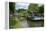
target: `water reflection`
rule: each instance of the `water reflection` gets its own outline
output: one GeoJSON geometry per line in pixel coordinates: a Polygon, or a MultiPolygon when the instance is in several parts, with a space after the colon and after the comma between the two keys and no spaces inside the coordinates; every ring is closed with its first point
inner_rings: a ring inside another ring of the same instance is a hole
{"type": "MultiPolygon", "coordinates": [[[[20,23],[18,28],[24,28],[35,27],[43,27],[44,25],[43,26],[44,22],[42,21],[34,21],[28,20],[24,18],[21,17],[21,20],[19,21],[20,23]]],[[[16,26],[16,28],[17,28],[17,27],[16,26]]]]}

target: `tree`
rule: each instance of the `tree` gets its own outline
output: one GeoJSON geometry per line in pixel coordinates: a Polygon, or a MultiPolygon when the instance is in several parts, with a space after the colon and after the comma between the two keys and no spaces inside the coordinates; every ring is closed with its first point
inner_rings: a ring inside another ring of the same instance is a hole
{"type": "Polygon", "coordinates": [[[9,2],[9,9],[11,14],[13,14],[15,11],[15,2],[9,2]]]}
{"type": "Polygon", "coordinates": [[[38,12],[39,8],[38,9],[38,4],[30,4],[28,7],[28,13],[31,14],[33,13],[31,12],[38,12]]]}
{"type": "Polygon", "coordinates": [[[39,7],[39,12],[40,14],[44,13],[44,5],[43,5],[39,7]]]}
{"type": "Polygon", "coordinates": [[[17,12],[18,10],[18,15],[22,17],[22,16],[25,17],[27,12],[26,9],[18,9],[17,12]]]}
{"type": "Polygon", "coordinates": [[[18,9],[18,12],[24,13],[23,12],[27,10],[24,9],[18,9]]]}
{"type": "Polygon", "coordinates": [[[9,2],[9,28],[14,28],[13,27],[14,25],[15,27],[16,22],[14,14],[15,12],[15,2],[9,2]],[[11,15],[13,16],[10,16],[11,15]],[[11,27],[11,26],[12,26],[12,27],[11,27]]]}

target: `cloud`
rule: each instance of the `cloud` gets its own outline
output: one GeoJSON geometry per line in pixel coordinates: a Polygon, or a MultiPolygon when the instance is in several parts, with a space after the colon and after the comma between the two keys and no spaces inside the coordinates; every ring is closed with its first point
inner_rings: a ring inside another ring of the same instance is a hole
{"type": "Polygon", "coordinates": [[[29,3],[16,3],[16,9],[22,9],[20,8],[28,9],[28,7],[29,3]]]}

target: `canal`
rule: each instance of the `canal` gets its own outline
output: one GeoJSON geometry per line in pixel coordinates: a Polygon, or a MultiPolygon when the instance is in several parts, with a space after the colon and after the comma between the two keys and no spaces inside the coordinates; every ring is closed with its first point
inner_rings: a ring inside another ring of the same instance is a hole
{"type": "Polygon", "coordinates": [[[35,21],[35,22],[30,20],[30,21],[24,18],[20,18],[22,19],[18,21],[18,25],[16,27],[16,24],[14,28],[26,28],[37,27],[43,27],[44,26],[44,22],[42,21],[35,21]]]}
{"type": "MultiPolygon", "coordinates": [[[[16,21],[16,24],[14,24],[15,22],[13,23],[13,21],[11,25],[13,25],[13,26],[10,26],[10,28],[31,28],[31,27],[43,27],[44,26],[44,22],[43,21],[31,21],[31,20],[27,20],[25,17],[20,17],[20,18],[16,17],[15,19],[17,20],[15,20],[16,21]],[[14,24],[14,25],[13,24],[14,24]]],[[[11,22],[11,21],[10,21],[11,22]]]]}

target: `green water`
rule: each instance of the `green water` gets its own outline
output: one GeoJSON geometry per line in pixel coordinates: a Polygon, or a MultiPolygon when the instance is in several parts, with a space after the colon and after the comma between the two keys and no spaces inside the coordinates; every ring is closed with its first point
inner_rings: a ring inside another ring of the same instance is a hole
{"type": "Polygon", "coordinates": [[[16,18],[18,17],[14,18],[13,18],[9,20],[9,27],[10,29],[19,28],[25,28],[36,27],[43,27],[44,26],[44,22],[42,21],[34,22],[30,20],[30,21],[24,18],[25,17],[16,18]]]}

